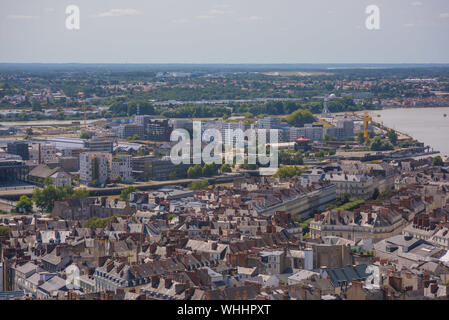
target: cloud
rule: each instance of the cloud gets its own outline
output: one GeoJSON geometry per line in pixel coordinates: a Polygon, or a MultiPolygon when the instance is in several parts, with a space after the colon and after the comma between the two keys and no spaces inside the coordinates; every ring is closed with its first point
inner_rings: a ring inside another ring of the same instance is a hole
{"type": "Polygon", "coordinates": [[[408,24],[404,24],[403,27],[408,28],[416,27],[415,26],[415,24],[409,23],[408,24]]]}
{"type": "Polygon", "coordinates": [[[225,11],[217,9],[213,9],[209,10],[208,14],[211,15],[221,15],[226,13],[225,11]]]}
{"type": "Polygon", "coordinates": [[[446,19],[449,18],[449,13],[441,13],[440,16],[440,18],[446,19]]]}
{"type": "Polygon", "coordinates": [[[172,23],[179,24],[184,24],[190,22],[189,19],[183,18],[179,18],[181,19],[176,19],[172,20],[172,23]]]}
{"type": "Polygon", "coordinates": [[[218,8],[225,9],[231,7],[227,4],[218,4],[213,7],[218,8]]]}
{"type": "Polygon", "coordinates": [[[410,5],[414,7],[419,7],[423,5],[423,3],[419,1],[413,1],[415,2],[411,2],[410,5]]]}
{"type": "Polygon", "coordinates": [[[215,19],[215,16],[211,15],[202,15],[195,17],[198,19],[204,20],[208,20],[215,19]]]}
{"type": "Polygon", "coordinates": [[[47,13],[51,13],[55,11],[55,8],[46,8],[43,10],[47,13]]]}
{"type": "Polygon", "coordinates": [[[243,18],[240,20],[247,21],[260,21],[264,19],[263,17],[259,16],[251,16],[243,18]]]}
{"type": "Polygon", "coordinates": [[[142,12],[135,9],[127,8],[129,9],[111,9],[105,12],[97,14],[96,16],[99,17],[112,17],[127,16],[131,16],[140,15],[143,13],[142,12]]]}
{"type": "Polygon", "coordinates": [[[39,19],[39,16],[25,15],[9,15],[8,14],[7,19],[12,20],[32,20],[39,19]]]}

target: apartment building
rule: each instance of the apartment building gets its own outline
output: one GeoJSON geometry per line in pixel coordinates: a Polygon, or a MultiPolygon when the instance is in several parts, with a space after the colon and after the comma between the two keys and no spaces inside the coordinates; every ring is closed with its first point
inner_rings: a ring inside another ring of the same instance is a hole
{"type": "Polygon", "coordinates": [[[132,182],[132,177],[131,156],[129,155],[117,155],[112,158],[111,165],[111,180],[116,181],[120,176],[120,181],[125,183],[129,183],[132,182]]]}
{"type": "Polygon", "coordinates": [[[110,163],[112,159],[112,155],[109,153],[83,152],[85,153],[80,154],[80,180],[81,184],[88,185],[101,185],[106,183],[109,177],[110,167],[110,163]]]}
{"type": "Polygon", "coordinates": [[[56,146],[52,144],[44,144],[38,143],[40,144],[34,144],[29,152],[29,159],[35,161],[39,163],[44,163],[44,164],[57,161],[56,150],[56,146]]]}
{"type": "Polygon", "coordinates": [[[122,139],[126,139],[135,135],[139,136],[140,138],[144,138],[146,135],[144,126],[135,124],[123,124],[118,127],[117,132],[118,137],[122,139]]]}
{"type": "Polygon", "coordinates": [[[304,127],[292,127],[288,129],[288,141],[296,141],[297,139],[304,138],[311,140],[317,141],[321,141],[323,138],[323,126],[321,125],[309,124],[305,124],[304,127]]]}

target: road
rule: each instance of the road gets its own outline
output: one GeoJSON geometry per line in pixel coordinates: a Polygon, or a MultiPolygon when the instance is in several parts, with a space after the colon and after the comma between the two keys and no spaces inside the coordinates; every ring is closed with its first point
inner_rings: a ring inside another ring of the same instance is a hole
{"type": "MultiPolygon", "coordinates": [[[[224,175],[207,178],[193,179],[183,179],[163,181],[156,181],[140,182],[132,184],[121,184],[117,186],[113,187],[98,188],[92,187],[87,187],[90,196],[103,196],[118,195],[125,188],[132,186],[140,190],[146,190],[157,189],[161,188],[165,186],[175,185],[179,185],[186,186],[193,181],[198,180],[207,180],[211,183],[218,182],[218,183],[227,182],[232,182],[236,178],[240,177],[240,174],[234,174],[232,175],[224,175]]],[[[31,197],[34,189],[11,189],[8,186],[8,190],[0,190],[0,198],[11,200],[18,200],[20,196],[25,195],[31,197]]]]}

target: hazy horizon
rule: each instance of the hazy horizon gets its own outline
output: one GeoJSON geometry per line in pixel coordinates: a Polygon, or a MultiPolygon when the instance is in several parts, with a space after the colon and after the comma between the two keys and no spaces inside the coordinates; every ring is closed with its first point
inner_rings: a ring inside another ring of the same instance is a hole
{"type": "Polygon", "coordinates": [[[449,31],[449,2],[442,0],[338,0],[299,1],[291,0],[272,1],[268,0],[195,0],[191,1],[171,0],[160,1],[116,0],[18,0],[3,0],[0,4],[0,40],[2,44],[0,63],[15,63],[164,64],[412,64],[449,64],[449,43],[446,39],[449,31]],[[65,24],[67,16],[65,10],[68,5],[77,5],[80,10],[80,30],[68,30],[65,24]],[[380,30],[368,30],[365,25],[368,15],[365,11],[368,5],[377,5],[380,11],[380,30]]]}

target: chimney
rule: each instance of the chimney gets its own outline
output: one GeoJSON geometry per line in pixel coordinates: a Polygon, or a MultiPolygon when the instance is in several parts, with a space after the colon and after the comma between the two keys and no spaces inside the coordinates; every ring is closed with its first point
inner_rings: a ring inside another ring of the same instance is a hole
{"type": "Polygon", "coordinates": [[[166,246],[166,256],[168,257],[172,257],[174,252],[175,252],[175,248],[173,244],[170,244],[166,246]]]}
{"type": "Polygon", "coordinates": [[[152,276],[151,277],[151,286],[154,288],[158,287],[160,281],[160,277],[156,275],[152,276]]]}
{"type": "Polygon", "coordinates": [[[167,279],[169,278],[165,279],[165,288],[168,289],[171,287],[172,283],[172,279],[167,279]]]}

